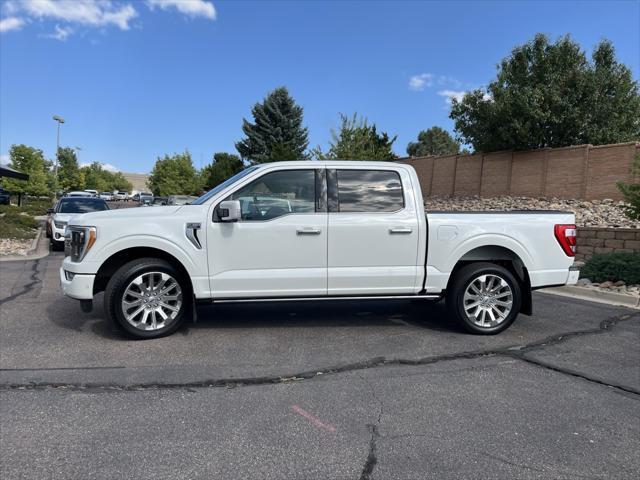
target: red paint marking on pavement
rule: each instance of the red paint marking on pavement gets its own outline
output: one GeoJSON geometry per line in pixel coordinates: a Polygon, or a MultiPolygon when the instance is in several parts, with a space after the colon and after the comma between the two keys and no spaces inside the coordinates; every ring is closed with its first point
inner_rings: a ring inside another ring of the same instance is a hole
{"type": "Polygon", "coordinates": [[[315,426],[322,429],[332,432],[336,432],[336,428],[332,425],[323,423],[322,421],[310,413],[306,411],[297,405],[292,406],[293,411],[294,411],[308,420],[315,426]]]}

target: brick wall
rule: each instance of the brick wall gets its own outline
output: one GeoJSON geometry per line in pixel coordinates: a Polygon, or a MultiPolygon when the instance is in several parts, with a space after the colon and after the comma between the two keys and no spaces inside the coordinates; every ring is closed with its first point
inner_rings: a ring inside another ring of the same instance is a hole
{"type": "Polygon", "coordinates": [[[495,152],[453,156],[406,158],[398,161],[414,166],[418,174],[424,196],[475,196],[490,197],[506,195],[518,196],[567,198],[591,200],[608,198],[620,201],[622,197],[616,185],[617,181],[631,182],[640,180],[633,177],[630,171],[636,152],[640,152],[640,144],[632,142],[620,144],[598,146],[584,145],[571,147],[520,152],[495,152]]]}
{"type": "Polygon", "coordinates": [[[605,228],[583,227],[579,227],[577,233],[577,250],[576,259],[584,261],[589,259],[594,254],[601,253],[624,252],[630,252],[640,253],[640,229],[605,228]]]}

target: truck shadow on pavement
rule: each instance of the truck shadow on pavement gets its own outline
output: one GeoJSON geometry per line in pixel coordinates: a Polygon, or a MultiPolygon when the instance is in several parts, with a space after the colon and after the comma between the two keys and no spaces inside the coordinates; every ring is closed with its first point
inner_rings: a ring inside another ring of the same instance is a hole
{"type": "MultiPolygon", "coordinates": [[[[427,330],[449,332],[461,332],[457,325],[449,319],[443,302],[400,300],[376,300],[372,301],[341,300],[335,301],[284,302],[198,305],[195,324],[191,319],[187,319],[175,334],[187,336],[200,330],[217,329],[253,328],[258,329],[281,328],[310,328],[325,327],[330,328],[351,327],[394,327],[421,328],[427,330]]],[[[50,321],[61,328],[80,332],[89,329],[98,336],[114,340],[130,340],[120,329],[104,316],[103,303],[103,294],[98,294],[94,300],[94,310],[90,313],[83,313],[75,301],[65,298],[60,298],[51,302],[47,308],[47,315],[50,321]]]]}

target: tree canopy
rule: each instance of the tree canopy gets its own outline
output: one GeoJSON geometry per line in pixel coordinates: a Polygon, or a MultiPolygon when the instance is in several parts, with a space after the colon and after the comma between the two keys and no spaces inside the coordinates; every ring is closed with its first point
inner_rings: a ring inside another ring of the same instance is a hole
{"type": "Polygon", "coordinates": [[[87,189],[94,189],[100,191],[106,191],[110,192],[117,191],[125,191],[130,192],[134,186],[127,180],[121,172],[111,172],[107,170],[98,162],[92,162],[91,164],[80,169],[80,176],[82,181],[82,185],[74,188],[87,189]]]}
{"type": "Polygon", "coordinates": [[[328,153],[323,153],[318,146],[314,151],[314,156],[319,159],[366,160],[393,160],[397,157],[391,148],[397,137],[390,138],[386,132],[378,132],[375,124],[370,125],[366,118],[359,118],[357,113],[350,117],[340,113],[341,123],[340,130],[332,132],[332,139],[328,153]]]}
{"type": "Polygon", "coordinates": [[[10,166],[16,170],[29,175],[29,180],[25,181],[8,178],[3,180],[4,188],[8,191],[16,193],[23,193],[33,195],[51,195],[53,191],[55,183],[53,175],[51,171],[51,163],[45,160],[42,150],[30,147],[23,144],[12,145],[9,152],[10,160],[10,166]]]}
{"type": "Polygon", "coordinates": [[[81,173],[77,158],[74,149],[68,147],[62,148],[62,147],[58,149],[58,181],[60,188],[65,191],[76,190],[82,190],[84,187],[84,179],[81,173]]]}
{"type": "Polygon", "coordinates": [[[166,155],[162,158],[158,158],[156,162],[149,178],[148,183],[153,194],[157,196],[165,196],[179,194],[189,195],[192,194],[200,194],[201,191],[200,178],[193,165],[191,155],[187,150],[184,153],[171,155],[173,156],[166,155]]]}
{"type": "Polygon", "coordinates": [[[579,45],[568,36],[562,37],[552,44],[545,35],[538,34],[532,41],[517,47],[499,65],[496,79],[486,89],[478,89],[466,94],[460,101],[453,99],[450,116],[454,121],[458,138],[479,151],[491,151],[509,149],[521,150],[548,147],[560,147],[588,143],[595,145],[628,141],[640,138],[640,94],[637,82],[633,80],[630,69],[616,60],[614,46],[608,41],[602,41],[595,48],[590,62],[579,45]]]}
{"type": "Polygon", "coordinates": [[[284,160],[299,160],[307,158],[305,151],[308,145],[308,130],[302,126],[303,116],[303,108],[297,105],[285,87],[279,87],[268,94],[262,103],[256,103],[252,109],[254,124],[244,119],[242,129],[247,137],[236,143],[236,148],[242,157],[254,163],[263,163],[284,160]]]}
{"type": "Polygon", "coordinates": [[[201,173],[204,190],[209,190],[226,180],[244,168],[244,165],[241,159],[236,155],[223,152],[214,153],[212,164],[209,165],[203,168],[201,173]]]}
{"type": "Polygon", "coordinates": [[[434,155],[441,155],[458,154],[460,151],[460,143],[456,140],[445,130],[437,126],[419,132],[417,142],[410,142],[407,147],[407,154],[416,157],[434,155]]]}

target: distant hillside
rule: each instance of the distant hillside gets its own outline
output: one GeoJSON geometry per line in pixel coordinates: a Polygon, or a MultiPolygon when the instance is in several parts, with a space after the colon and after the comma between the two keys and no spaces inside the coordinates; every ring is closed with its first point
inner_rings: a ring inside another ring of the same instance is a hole
{"type": "Polygon", "coordinates": [[[123,172],[124,177],[133,185],[133,190],[138,192],[145,191],[149,190],[147,183],[149,176],[148,174],[132,173],[127,173],[123,172]]]}

